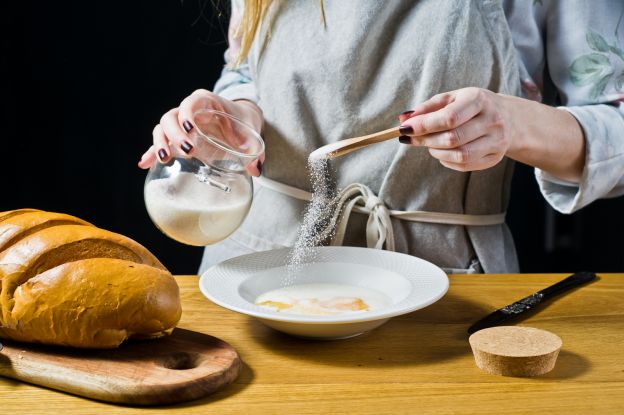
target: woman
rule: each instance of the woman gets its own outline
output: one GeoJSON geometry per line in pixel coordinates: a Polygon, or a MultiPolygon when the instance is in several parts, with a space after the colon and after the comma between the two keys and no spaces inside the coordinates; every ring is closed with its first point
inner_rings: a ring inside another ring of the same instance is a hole
{"type": "Polygon", "coordinates": [[[306,201],[288,189],[310,189],[306,160],[309,153],[323,144],[388,128],[401,122],[401,140],[377,144],[334,161],[338,188],[359,182],[367,195],[370,214],[377,217],[393,213],[391,240],[384,229],[372,229],[366,215],[352,214],[344,244],[366,246],[366,233],[379,236],[372,242],[427,259],[452,272],[516,272],[518,267],[513,241],[504,221],[514,160],[533,166],[544,197],[557,209],[568,214],[598,198],[624,191],[624,66],[624,30],[622,20],[624,5],[618,0],[551,2],[547,0],[505,1],[361,1],[355,9],[352,2],[273,1],[249,0],[243,5],[234,0],[225,69],[213,92],[198,90],[164,116],[154,130],[154,144],[138,164],[147,169],[157,158],[166,163],[175,151],[193,155],[191,114],[200,108],[215,108],[229,112],[261,130],[266,143],[266,159],[254,165],[253,174],[262,175],[249,216],[239,230],[222,243],[206,248],[201,268],[244,253],[293,245],[306,201]],[[540,92],[547,98],[568,107],[556,108],[540,103],[540,92]]]}

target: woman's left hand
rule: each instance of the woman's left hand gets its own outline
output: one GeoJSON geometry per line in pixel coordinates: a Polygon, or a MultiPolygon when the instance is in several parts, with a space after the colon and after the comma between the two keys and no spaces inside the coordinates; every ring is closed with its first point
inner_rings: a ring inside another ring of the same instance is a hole
{"type": "Polygon", "coordinates": [[[402,124],[400,141],[405,144],[428,147],[429,153],[443,165],[454,170],[465,171],[483,170],[496,165],[506,154],[512,144],[510,118],[506,111],[500,95],[485,89],[470,87],[436,95],[411,110],[401,114],[398,118],[402,124]]]}

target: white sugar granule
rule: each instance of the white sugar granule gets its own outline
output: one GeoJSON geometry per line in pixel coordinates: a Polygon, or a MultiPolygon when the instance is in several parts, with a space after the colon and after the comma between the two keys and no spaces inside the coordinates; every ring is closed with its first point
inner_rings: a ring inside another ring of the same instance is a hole
{"type": "Polygon", "coordinates": [[[312,186],[312,199],[305,212],[295,244],[289,256],[287,265],[288,271],[285,278],[282,282],[284,286],[292,285],[301,269],[302,265],[314,261],[314,249],[333,236],[335,231],[334,214],[336,207],[336,189],[332,180],[328,159],[311,157],[308,160],[308,169],[310,174],[312,186]]]}

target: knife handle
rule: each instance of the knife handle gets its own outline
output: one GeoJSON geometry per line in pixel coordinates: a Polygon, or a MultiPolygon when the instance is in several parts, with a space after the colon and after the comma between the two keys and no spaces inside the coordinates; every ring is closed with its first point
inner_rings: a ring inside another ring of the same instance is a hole
{"type": "Polygon", "coordinates": [[[574,274],[566,278],[561,281],[546,288],[540,291],[539,293],[543,294],[543,299],[549,298],[561,292],[568,290],[577,286],[591,281],[596,278],[596,274],[592,272],[581,271],[574,274]]]}

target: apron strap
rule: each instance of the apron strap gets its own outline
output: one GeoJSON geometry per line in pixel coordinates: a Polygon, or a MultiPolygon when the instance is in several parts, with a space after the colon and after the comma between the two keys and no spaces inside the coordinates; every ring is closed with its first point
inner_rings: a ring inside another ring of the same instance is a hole
{"type": "Polygon", "coordinates": [[[259,184],[264,187],[270,189],[279,193],[287,195],[296,199],[308,202],[312,200],[312,194],[306,191],[268,178],[264,176],[260,176],[258,177],[253,177],[253,183],[259,184]]]}
{"type": "MultiPolygon", "coordinates": [[[[358,183],[353,183],[340,191],[337,200],[338,204],[331,222],[337,224],[335,236],[332,238],[331,245],[342,245],[344,238],[349,218],[352,212],[367,214],[368,218],[366,229],[367,246],[370,248],[383,249],[384,242],[386,250],[395,251],[394,235],[391,218],[407,221],[466,226],[487,226],[504,224],[506,212],[495,214],[480,215],[422,211],[404,211],[388,209],[383,202],[368,186],[358,183]]],[[[313,198],[311,193],[301,189],[281,183],[263,176],[253,178],[255,183],[275,191],[303,201],[309,201],[313,198]]]]}

